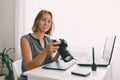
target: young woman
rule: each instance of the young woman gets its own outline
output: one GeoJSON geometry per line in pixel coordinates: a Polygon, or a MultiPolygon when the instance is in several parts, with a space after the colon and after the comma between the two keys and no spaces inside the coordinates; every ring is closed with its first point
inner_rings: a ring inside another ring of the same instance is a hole
{"type": "MultiPolygon", "coordinates": [[[[32,28],[33,33],[30,33],[25,35],[21,37],[21,45],[22,59],[23,61],[22,66],[22,70],[23,72],[40,66],[45,64],[50,63],[57,60],[59,57],[59,51],[58,53],[59,46],[55,46],[53,45],[58,45],[61,43],[57,42],[52,42],[54,41],[50,39],[51,34],[52,36],[53,24],[53,17],[51,12],[46,10],[41,10],[36,17],[32,28]]],[[[21,80],[25,80],[27,79],[22,79],[21,77],[21,80]]]]}

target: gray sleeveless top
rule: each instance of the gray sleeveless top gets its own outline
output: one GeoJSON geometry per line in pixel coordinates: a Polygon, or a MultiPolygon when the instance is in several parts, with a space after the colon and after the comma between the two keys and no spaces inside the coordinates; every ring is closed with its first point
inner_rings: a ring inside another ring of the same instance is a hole
{"type": "MultiPolygon", "coordinates": [[[[40,55],[40,53],[43,49],[38,39],[34,38],[30,33],[26,35],[23,36],[28,40],[28,41],[30,45],[32,53],[32,58],[34,59],[39,53],[40,55]]],[[[48,55],[42,64],[42,65],[52,62],[52,56],[50,55],[48,55]]],[[[48,35],[44,35],[45,48],[47,46],[50,41],[50,37],[48,35]]],[[[27,70],[25,68],[23,63],[23,61],[22,64],[22,70],[23,72],[27,70]]],[[[27,54],[27,53],[26,52],[26,54],[27,54]]]]}

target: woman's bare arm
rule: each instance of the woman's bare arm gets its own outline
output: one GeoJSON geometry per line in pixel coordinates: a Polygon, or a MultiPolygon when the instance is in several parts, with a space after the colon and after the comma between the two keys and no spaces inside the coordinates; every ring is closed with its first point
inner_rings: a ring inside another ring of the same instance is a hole
{"type": "Polygon", "coordinates": [[[21,40],[21,48],[23,61],[25,66],[26,70],[30,70],[39,66],[40,66],[46,57],[47,55],[46,49],[42,49],[44,50],[42,51],[41,52],[38,56],[33,59],[32,58],[32,53],[31,48],[29,42],[25,39],[27,38],[22,37],[21,40]]]}

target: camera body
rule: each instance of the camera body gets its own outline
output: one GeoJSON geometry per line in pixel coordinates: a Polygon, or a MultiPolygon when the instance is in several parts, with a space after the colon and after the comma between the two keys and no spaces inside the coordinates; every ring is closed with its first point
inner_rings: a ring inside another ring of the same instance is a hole
{"type": "MultiPolygon", "coordinates": [[[[66,41],[63,39],[59,39],[60,43],[60,45],[55,45],[60,47],[58,50],[61,56],[64,61],[64,62],[68,62],[72,60],[73,58],[73,57],[67,49],[68,45],[66,41]]],[[[58,40],[53,40],[55,42],[58,40]]]]}

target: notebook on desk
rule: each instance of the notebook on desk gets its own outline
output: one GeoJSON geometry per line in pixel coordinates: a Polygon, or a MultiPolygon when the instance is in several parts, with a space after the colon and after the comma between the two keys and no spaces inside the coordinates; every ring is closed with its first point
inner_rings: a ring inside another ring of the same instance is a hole
{"type": "Polygon", "coordinates": [[[59,70],[66,70],[72,66],[76,63],[74,60],[72,60],[69,62],[65,62],[62,60],[58,60],[58,61],[47,64],[42,66],[42,68],[46,69],[59,70]]]}
{"type": "MultiPolygon", "coordinates": [[[[108,38],[107,36],[105,43],[103,51],[102,57],[95,57],[95,61],[96,65],[101,67],[105,67],[109,65],[110,65],[112,56],[115,43],[116,37],[117,36],[109,36],[108,38]]],[[[93,62],[92,57],[86,57],[82,58],[82,56],[77,63],[78,65],[83,66],[91,66],[92,64],[92,60],[93,62]]],[[[96,54],[96,53],[95,52],[95,54],[96,54]]]]}

